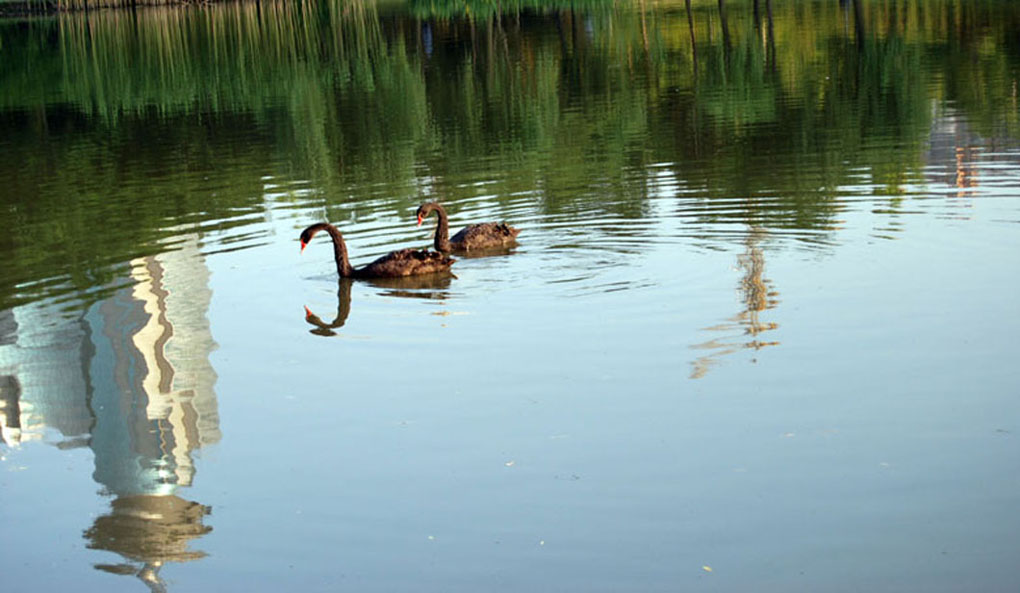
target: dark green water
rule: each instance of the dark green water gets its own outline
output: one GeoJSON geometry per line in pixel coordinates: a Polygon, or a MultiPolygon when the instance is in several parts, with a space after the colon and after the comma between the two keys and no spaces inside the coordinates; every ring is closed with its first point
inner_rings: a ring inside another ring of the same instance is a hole
{"type": "Polygon", "coordinates": [[[272,2],[118,11],[0,21],[0,516],[7,537],[0,556],[2,582],[20,589],[94,591],[628,591],[1016,591],[1020,585],[1020,448],[1017,296],[1020,284],[1020,5],[1004,1],[824,1],[693,1],[619,3],[272,2]],[[328,219],[343,230],[356,265],[399,247],[428,245],[430,229],[415,227],[415,208],[426,199],[445,203],[455,230],[467,223],[502,219],[523,230],[515,250],[456,262],[455,277],[339,284],[325,238],[299,254],[297,235],[309,223],[328,219]]]}

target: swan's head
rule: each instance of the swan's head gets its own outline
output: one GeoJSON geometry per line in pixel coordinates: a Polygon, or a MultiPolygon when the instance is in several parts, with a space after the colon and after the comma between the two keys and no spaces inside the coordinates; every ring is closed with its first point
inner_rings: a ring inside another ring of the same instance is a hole
{"type": "Polygon", "coordinates": [[[429,202],[421,205],[417,210],[417,223],[419,227],[430,213],[438,209],[440,207],[434,202],[429,202]]]}
{"type": "Polygon", "coordinates": [[[331,224],[323,222],[313,224],[302,231],[299,238],[302,252],[316,234],[322,231],[326,231],[332,238],[335,247],[339,249],[343,249],[343,238],[340,232],[331,224]]]}
{"type": "Polygon", "coordinates": [[[317,231],[318,229],[313,226],[305,229],[301,234],[299,239],[302,253],[317,231]]]}

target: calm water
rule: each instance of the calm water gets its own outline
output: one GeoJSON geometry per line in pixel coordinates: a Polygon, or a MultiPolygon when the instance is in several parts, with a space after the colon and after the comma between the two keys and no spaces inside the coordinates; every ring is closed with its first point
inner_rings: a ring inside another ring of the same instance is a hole
{"type": "Polygon", "coordinates": [[[487,2],[270,2],[0,21],[0,429],[0,518],[5,534],[0,563],[5,585],[44,591],[697,591],[1016,591],[1020,586],[1020,346],[1020,105],[1020,5],[1003,1],[725,2],[648,2],[514,5],[496,14],[487,2]],[[507,254],[458,260],[454,277],[385,284],[339,283],[325,238],[300,254],[296,235],[311,222],[330,220],[344,231],[356,265],[398,247],[427,245],[430,230],[414,226],[416,205],[433,198],[447,205],[453,225],[503,219],[522,229],[519,246],[507,254]]]}

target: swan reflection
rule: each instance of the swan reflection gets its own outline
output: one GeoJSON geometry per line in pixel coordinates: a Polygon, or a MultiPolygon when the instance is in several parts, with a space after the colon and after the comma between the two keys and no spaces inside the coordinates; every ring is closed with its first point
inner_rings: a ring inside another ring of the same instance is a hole
{"type": "Polygon", "coordinates": [[[485,258],[492,258],[512,255],[517,251],[518,245],[516,244],[494,247],[486,247],[474,249],[470,251],[464,251],[455,253],[459,259],[466,260],[485,258]]]}
{"type": "MultiPolygon", "coordinates": [[[[392,297],[437,300],[444,300],[450,297],[448,290],[455,276],[451,272],[392,278],[377,278],[362,280],[370,285],[381,290],[379,294],[392,297]]],[[[337,336],[336,330],[344,326],[350,314],[351,307],[353,280],[349,278],[339,278],[338,297],[336,313],[332,321],[326,322],[308,307],[304,306],[306,323],[313,326],[308,333],[325,337],[337,336]]]]}
{"type": "Polygon", "coordinates": [[[449,288],[456,276],[449,272],[442,272],[433,274],[392,278],[375,278],[367,280],[370,285],[383,290],[379,293],[385,296],[439,300],[444,300],[450,297],[449,288]]]}
{"type": "Polygon", "coordinates": [[[305,321],[316,328],[309,330],[311,334],[329,337],[337,335],[334,330],[340,328],[345,324],[350,312],[351,300],[351,289],[353,284],[353,280],[346,278],[340,278],[339,281],[337,313],[332,322],[325,322],[311,311],[306,305],[305,308],[305,321]]]}

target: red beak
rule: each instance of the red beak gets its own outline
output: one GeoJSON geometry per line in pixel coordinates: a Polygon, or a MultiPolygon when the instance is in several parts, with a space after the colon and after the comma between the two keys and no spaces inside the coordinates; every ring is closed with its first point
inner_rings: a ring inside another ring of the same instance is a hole
{"type": "Polygon", "coordinates": [[[417,218],[417,226],[421,226],[423,219],[421,215],[418,215],[417,218]]]}
{"type": "Polygon", "coordinates": [[[302,254],[303,252],[303,251],[307,245],[307,243],[303,241],[302,240],[300,245],[301,249],[302,254]]]}
{"type": "Polygon", "coordinates": [[[306,318],[309,317],[313,316],[313,314],[307,306],[304,306],[304,307],[306,314],[306,318]]]}

